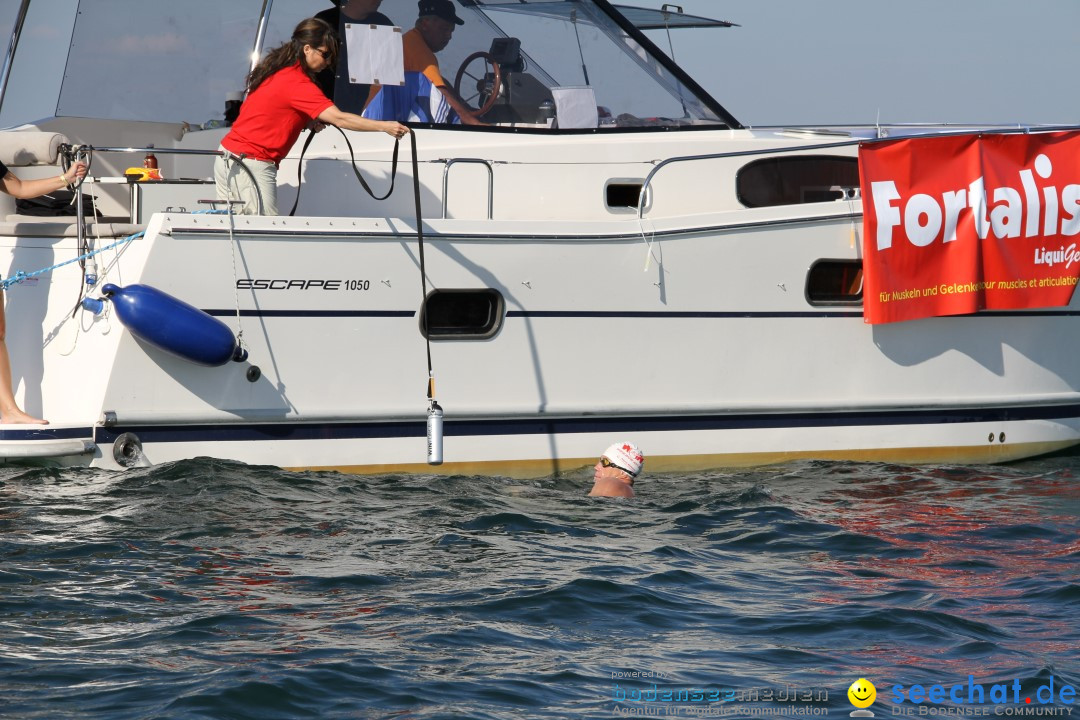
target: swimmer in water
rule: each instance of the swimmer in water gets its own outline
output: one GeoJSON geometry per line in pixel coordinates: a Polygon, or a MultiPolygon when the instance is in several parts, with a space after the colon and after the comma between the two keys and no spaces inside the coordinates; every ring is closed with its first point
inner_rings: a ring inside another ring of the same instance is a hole
{"type": "Polygon", "coordinates": [[[588,496],[635,498],[633,486],[635,480],[641,473],[644,462],[644,456],[638,447],[630,442],[621,442],[612,445],[604,451],[594,468],[594,484],[588,496]]]}

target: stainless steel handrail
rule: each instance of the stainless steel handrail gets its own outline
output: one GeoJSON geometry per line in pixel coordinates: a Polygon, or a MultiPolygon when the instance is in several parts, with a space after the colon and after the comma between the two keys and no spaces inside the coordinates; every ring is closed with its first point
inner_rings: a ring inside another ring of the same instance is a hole
{"type": "Polygon", "coordinates": [[[65,147],[73,149],[80,148],[86,148],[95,152],[123,152],[144,153],[151,152],[155,154],[173,154],[206,155],[214,156],[221,155],[221,151],[217,150],[194,149],[188,148],[167,148],[151,146],[143,147],[115,147],[84,145],[69,145],[65,147]]]}
{"type": "Polygon", "coordinates": [[[444,167],[442,189],[442,218],[446,220],[448,209],[448,173],[451,166],[458,163],[475,164],[479,164],[484,165],[487,169],[489,178],[488,191],[488,198],[487,219],[493,219],[493,171],[491,162],[485,159],[479,158],[454,158],[441,161],[445,163],[444,167]]]}
{"type": "Polygon", "coordinates": [[[662,169],[672,164],[691,161],[771,154],[786,152],[828,149],[859,144],[866,142],[865,138],[855,140],[809,145],[760,149],[698,155],[673,157],[657,162],[656,166],[649,172],[642,184],[637,205],[638,219],[643,219],[643,215],[646,195],[653,178],[662,169]]]}
{"type": "MultiPolygon", "coordinates": [[[[973,128],[951,132],[936,132],[924,135],[906,135],[894,137],[861,138],[809,145],[784,146],[760,149],[675,157],[657,161],[655,166],[648,174],[642,184],[637,205],[638,219],[643,219],[646,194],[655,175],[663,168],[676,163],[701,160],[741,157],[827,149],[864,144],[873,144],[911,138],[930,137],[945,137],[976,134],[1029,134],[1034,131],[1039,133],[1061,131],[1080,130],[1080,125],[1058,125],[1060,126],[1012,127],[993,127],[977,130],[973,128]]],[[[795,132],[805,128],[790,127],[785,129],[795,132]]]]}
{"type": "MultiPolygon", "coordinates": [[[[61,153],[67,153],[84,151],[95,152],[143,153],[189,155],[212,156],[219,156],[223,154],[220,150],[216,150],[181,148],[164,148],[152,146],[143,147],[127,146],[102,146],[61,144],[61,153]]],[[[82,189],[81,181],[76,187],[77,219],[80,247],[83,243],[85,223],[83,218],[82,189]]],[[[140,198],[137,190],[139,183],[135,182],[130,185],[131,193],[130,197],[129,212],[130,221],[135,222],[139,214],[140,198]]]]}

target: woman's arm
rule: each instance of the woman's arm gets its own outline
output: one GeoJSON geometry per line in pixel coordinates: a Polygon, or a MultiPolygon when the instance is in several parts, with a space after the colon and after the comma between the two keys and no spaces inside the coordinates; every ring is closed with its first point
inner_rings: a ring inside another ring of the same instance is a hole
{"type": "Polygon", "coordinates": [[[22,180],[10,171],[0,179],[0,190],[16,198],[23,199],[32,198],[68,187],[78,179],[86,176],[86,165],[82,163],[76,163],[64,173],[51,177],[32,180],[22,180]]]}
{"type": "Polygon", "coordinates": [[[341,128],[357,131],[379,131],[384,132],[396,138],[402,137],[410,131],[405,125],[395,121],[380,121],[372,120],[350,113],[342,111],[335,106],[331,106],[318,115],[317,119],[324,123],[334,125],[341,128]]]}

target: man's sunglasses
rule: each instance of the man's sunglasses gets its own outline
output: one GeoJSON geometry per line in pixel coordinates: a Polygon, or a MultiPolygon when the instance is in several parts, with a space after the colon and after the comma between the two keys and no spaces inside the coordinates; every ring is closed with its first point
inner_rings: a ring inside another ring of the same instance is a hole
{"type": "Polygon", "coordinates": [[[624,472],[632,478],[636,477],[634,473],[630,471],[625,468],[618,465],[609,460],[606,456],[602,456],[600,459],[601,466],[605,468],[609,467],[613,467],[623,472],[624,472]]]}

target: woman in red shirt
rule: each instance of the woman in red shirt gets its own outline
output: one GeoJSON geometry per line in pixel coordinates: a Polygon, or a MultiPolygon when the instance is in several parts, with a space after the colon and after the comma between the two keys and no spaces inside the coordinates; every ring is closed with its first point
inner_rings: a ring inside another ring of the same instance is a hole
{"type": "Polygon", "coordinates": [[[313,80],[316,73],[335,64],[338,50],[338,39],[333,29],[322,20],[311,18],[302,21],[295,29],[290,41],[271,51],[252,71],[247,79],[247,97],[230,131],[221,141],[221,150],[226,152],[215,161],[215,176],[218,199],[241,199],[246,203],[240,211],[246,214],[278,215],[276,169],[306,126],[317,132],[325,123],[355,131],[382,131],[398,139],[410,130],[396,121],[377,121],[341,111],[326,97],[313,80]],[[251,175],[237,162],[241,156],[251,175]]]}

